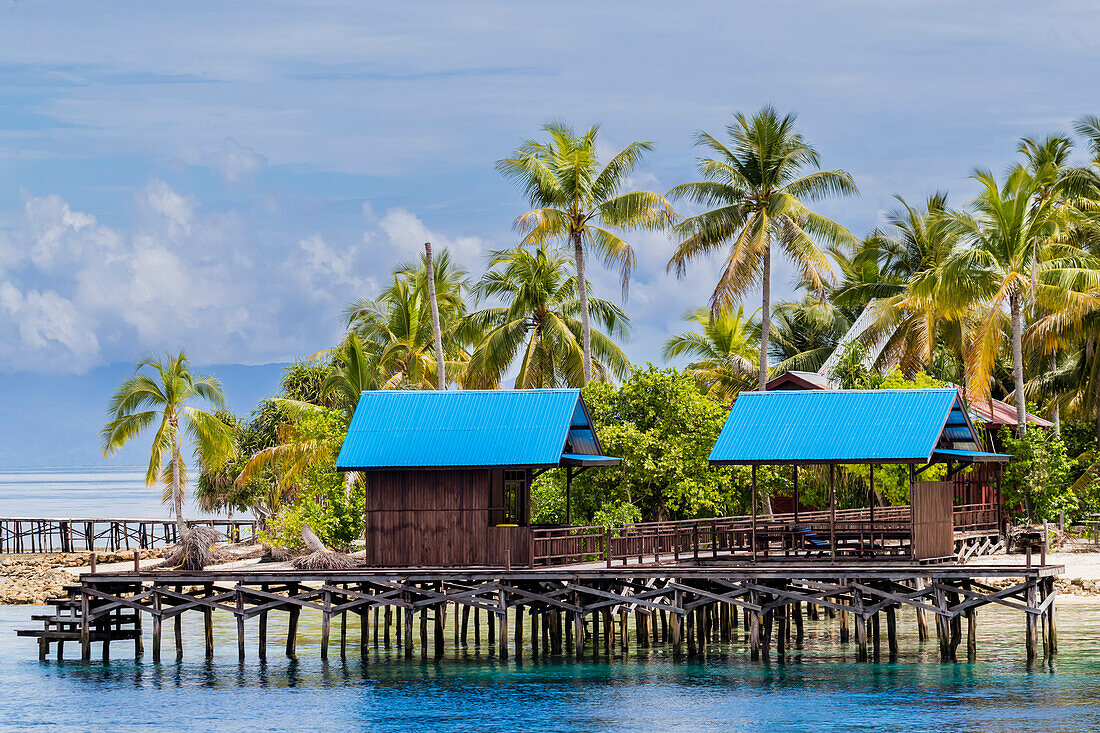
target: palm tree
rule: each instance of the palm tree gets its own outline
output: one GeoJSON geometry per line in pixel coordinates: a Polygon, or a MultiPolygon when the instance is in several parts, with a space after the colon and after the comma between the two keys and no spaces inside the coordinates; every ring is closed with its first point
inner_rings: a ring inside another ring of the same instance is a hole
{"type": "Polygon", "coordinates": [[[750,318],[745,318],[742,306],[735,311],[722,311],[716,317],[707,307],[688,312],[684,318],[699,325],[699,329],[673,336],[665,344],[663,352],[665,360],[683,356],[694,357],[684,371],[693,377],[702,391],[712,398],[724,404],[731,404],[741,390],[752,388],[757,372],[757,361],[759,357],[757,324],[750,318]]]}
{"type": "MultiPolygon", "coordinates": [[[[577,278],[569,273],[568,255],[539,246],[534,252],[521,247],[494,253],[489,269],[473,290],[479,300],[494,299],[503,302],[500,306],[486,308],[471,314],[467,319],[484,335],[471,355],[464,381],[465,386],[496,386],[521,352],[520,368],[515,381],[515,388],[544,388],[562,385],[583,386],[585,382],[584,354],[582,348],[582,324],[577,317],[583,311],[578,296],[577,278]]],[[[603,300],[591,298],[588,303],[598,328],[591,333],[591,345],[594,355],[593,368],[597,379],[623,378],[630,370],[629,361],[614,340],[625,338],[630,321],[621,308],[603,300]]]]}
{"type": "Polygon", "coordinates": [[[372,355],[365,351],[358,335],[353,332],[348,334],[343,344],[335,350],[333,356],[334,370],[325,380],[321,388],[322,395],[332,396],[335,403],[342,406],[345,416],[350,420],[357,406],[362,391],[378,389],[384,379],[377,361],[372,355]]]}
{"type": "MultiPolygon", "coordinates": [[[[359,299],[345,308],[344,313],[349,331],[360,338],[364,355],[376,363],[383,378],[378,386],[388,388],[405,385],[418,389],[434,389],[439,385],[431,313],[431,302],[425,258],[421,257],[420,265],[404,264],[394,274],[392,283],[375,299],[359,299]]],[[[473,337],[464,319],[466,308],[463,296],[466,286],[466,273],[454,265],[447,251],[442,249],[434,259],[434,277],[447,378],[452,380],[458,377],[468,357],[467,347],[473,337]]]]}
{"type": "Polygon", "coordinates": [[[779,302],[774,310],[769,352],[771,356],[779,360],[774,371],[778,373],[794,370],[817,372],[824,365],[840,340],[851,327],[851,319],[831,300],[821,298],[815,295],[808,295],[800,302],[779,302]]]}
{"type": "Polygon", "coordinates": [[[1058,224],[1052,198],[1038,196],[1047,179],[1035,176],[1022,166],[1015,166],[1000,186],[990,171],[979,170],[974,177],[983,187],[967,212],[955,212],[952,216],[953,225],[970,246],[952,257],[945,270],[944,288],[947,293],[962,298],[972,298],[984,307],[967,360],[967,382],[976,399],[985,399],[989,392],[989,382],[995,360],[1003,343],[1005,308],[1010,316],[1011,352],[1017,413],[1017,434],[1022,435],[1026,429],[1026,410],[1022,343],[1024,306],[1038,285],[1032,285],[1045,273],[1052,277],[1073,263],[1054,259],[1054,253],[1039,249],[1051,242],[1058,224]]]}
{"type": "Polygon", "coordinates": [[[882,277],[879,283],[852,288],[866,294],[873,294],[876,318],[872,331],[889,335],[880,359],[898,363],[905,374],[911,376],[933,361],[937,344],[948,346],[961,363],[965,354],[973,303],[965,294],[944,286],[944,268],[959,248],[959,236],[949,217],[946,193],[936,192],[928,197],[921,207],[911,205],[903,198],[897,197],[900,207],[886,214],[886,226],[877,228],[865,242],[857,256],[874,259],[878,264],[882,277]]]}
{"type": "Polygon", "coordinates": [[[186,469],[181,457],[182,430],[188,434],[193,450],[205,467],[217,467],[233,454],[234,430],[213,413],[200,410],[189,403],[203,399],[217,409],[224,408],[225,400],[217,378],[192,375],[185,352],[176,355],[167,354],[163,360],[146,359],[137,365],[134,376],[124,380],[110,400],[109,409],[110,420],[100,431],[104,455],[111,455],[159,420],[153,440],[146,478],[147,486],[163,480],[166,485],[165,501],[171,501],[179,538],[184,538],[188,531],[183,515],[183,482],[186,469]]]}
{"type": "Polygon", "coordinates": [[[817,201],[831,194],[856,194],[857,188],[848,172],[821,170],[817,151],[794,129],[795,115],[780,116],[768,105],[751,118],[739,112],[726,130],[730,146],[703,131],[696,134],[696,142],[713,156],[699,159],[699,169],[705,180],[678,185],[669,192],[669,196],[712,208],[679,224],[676,231],[683,237],[667,266],[682,278],[689,262],[728,246],[724,267],[709,304],[715,314],[736,304],[757,283],[762,287],[761,330],[758,387],[763,391],[767,382],[769,346],[772,244],[776,244],[820,295],[825,293],[825,280],[834,278],[829,260],[814,238],[838,245],[855,241],[843,226],[807,208],[805,201],[817,201]]]}
{"type": "Polygon", "coordinates": [[[598,124],[580,136],[564,123],[553,120],[542,128],[548,136],[548,141],[527,140],[510,157],[497,162],[497,169],[522,187],[534,209],[516,218],[516,229],[526,235],[522,243],[538,245],[558,238],[571,245],[575,261],[582,336],[582,347],[585,384],[593,378],[592,336],[585,264],[586,250],[594,251],[609,266],[619,266],[624,299],[635,260],[632,246],[613,230],[658,229],[672,222],[672,207],[665,198],[651,191],[619,192],[626,179],[653,145],[647,142],[635,142],[623,149],[602,168],[596,150],[598,124]]]}

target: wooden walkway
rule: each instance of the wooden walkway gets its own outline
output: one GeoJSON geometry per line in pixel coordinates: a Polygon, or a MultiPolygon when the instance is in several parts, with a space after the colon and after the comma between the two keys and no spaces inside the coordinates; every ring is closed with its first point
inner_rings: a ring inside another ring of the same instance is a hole
{"type": "MultiPolygon", "coordinates": [[[[100,550],[116,551],[135,549],[150,549],[173,544],[178,541],[175,522],[163,519],[119,518],[66,518],[0,517],[0,553],[33,553],[74,552],[100,550]]],[[[256,521],[249,519],[226,519],[213,518],[188,520],[188,526],[210,526],[221,532],[232,542],[249,541],[256,539],[256,521]]]]}
{"type": "Polygon", "coordinates": [[[406,657],[442,655],[448,614],[453,620],[456,641],[466,645],[471,613],[476,645],[481,646],[480,614],[487,614],[489,646],[500,658],[521,657],[528,643],[533,655],[595,655],[626,647],[668,643],[675,658],[705,656],[709,645],[730,640],[734,630],[744,626],[752,659],[786,654],[792,638],[801,642],[804,616],[829,615],[837,619],[841,642],[853,642],[857,662],[879,658],[881,637],[891,658],[897,653],[897,609],[915,608],[920,638],[929,639],[931,617],[943,660],[955,659],[962,640],[962,619],[967,621],[966,653],[975,654],[977,609],[993,603],[1023,612],[1024,647],[1029,660],[1057,651],[1054,579],[1062,567],[850,562],[778,561],[621,567],[565,567],[534,569],[363,569],[321,572],[253,567],[199,572],[145,571],[88,574],[53,603],[54,613],[35,616],[43,628],[17,632],[38,638],[43,660],[53,650],[62,659],[66,642],[79,647],[82,660],[91,660],[93,643],[99,643],[106,661],[113,641],[133,640],[136,657],[144,654],[143,625],[150,621],[153,661],[161,660],[164,622],[173,622],[176,656],[183,656],[181,615],[192,612],[203,617],[206,657],[213,656],[213,614],[232,616],[236,622],[238,655],[244,660],[247,650],[246,620],[258,618],[254,653],[261,659],[268,657],[268,614],[287,613],[286,655],[296,655],[298,619],[304,608],[322,617],[321,657],[329,658],[334,618],[339,624],[339,655],[346,657],[348,618],[358,616],[364,653],[372,611],[376,641],[380,620],[387,644],[391,633],[406,657]],[[525,613],[531,625],[525,642],[525,613]]]}

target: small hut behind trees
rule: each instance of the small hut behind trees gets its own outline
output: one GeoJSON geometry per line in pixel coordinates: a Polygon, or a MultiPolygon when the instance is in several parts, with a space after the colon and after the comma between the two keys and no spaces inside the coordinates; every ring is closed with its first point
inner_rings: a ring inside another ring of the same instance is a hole
{"type": "Polygon", "coordinates": [[[528,565],[532,559],[533,538],[530,519],[530,489],[532,480],[547,469],[565,468],[569,474],[592,467],[618,465],[620,459],[604,455],[579,389],[542,389],[536,390],[363,391],[337,461],[338,470],[363,472],[366,491],[365,523],[366,563],[372,566],[477,566],[528,565]]]}

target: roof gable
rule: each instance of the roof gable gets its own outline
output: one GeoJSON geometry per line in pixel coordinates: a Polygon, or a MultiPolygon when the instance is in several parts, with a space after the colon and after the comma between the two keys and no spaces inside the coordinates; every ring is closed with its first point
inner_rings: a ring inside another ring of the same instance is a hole
{"type": "Polygon", "coordinates": [[[393,468],[415,469],[452,467],[555,466],[561,463],[563,451],[572,454],[599,454],[600,447],[578,389],[548,390],[367,391],[362,393],[336,464],[339,470],[363,470],[393,468]]]}
{"type": "Polygon", "coordinates": [[[743,392],[738,396],[710,456],[711,462],[724,464],[845,463],[877,462],[926,463],[936,448],[971,450],[980,450],[977,437],[957,391],[953,389],[928,389],[924,390],[818,390],[763,392],[743,392]]]}

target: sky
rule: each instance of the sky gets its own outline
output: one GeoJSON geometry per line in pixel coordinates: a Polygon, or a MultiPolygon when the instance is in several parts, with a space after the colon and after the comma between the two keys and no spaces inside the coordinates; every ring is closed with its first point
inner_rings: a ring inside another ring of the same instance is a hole
{"type": "MultiPolygon", "coordinates": [[[[377,294],[395,264],[417,256],[426,240],[449,250],[475,277],[484,270],[486,252],[516,244],[511,221],[526,209],[522,195],[493,165],[553,117],[581,127],[601,123],[601,150],[607,155],[637,139],[656,146],[628,184],[661,192],[695,177],[694,131],[721,132],[735,111],[753,112],[766,103],[798,115],[799,130],[818,148],[824,167],[850,171],[862,195],[818,205],[858,236],[866,235],[900,194],[915,201],[941,188],[960,206],[974,193],[969,176],[977,165],[1003,171],[1021,136],[1064,131],[1082,114],[1099,112],[1100,14],[1086,2],[633,2],[181,3],[8,1],[0,7],[0,378],[83,375],[160,350],[185,348],[196,365],[280,363],[326,348],[340,339],[340,308],[354,298],[377,294]]],[[[633,361],[659,363],[667,336],[685,329],[683,313],[704,303],[715,280],[716,263],[700,262],[680,281],[664,271],[674,243],[664,233],[632,234],[639,264],[625,305],[635,325],[625,349],[633,361]]],[[[596,295],[618,298],[617,274],[596,266],[589,272],[596,295]]],[[[792,269],[780,263],[777,297],[792,296],[792,269]]]]}

